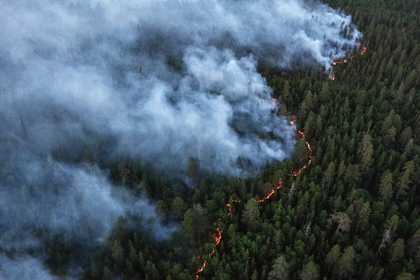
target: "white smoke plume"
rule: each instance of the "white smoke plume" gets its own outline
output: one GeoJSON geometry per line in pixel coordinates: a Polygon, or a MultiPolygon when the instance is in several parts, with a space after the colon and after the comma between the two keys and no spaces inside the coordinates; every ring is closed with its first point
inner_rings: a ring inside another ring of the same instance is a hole
{"type": "Polygon", "coordinates": [[[10,258],[5,255],[0,253],[0,279],[12,279],[31,280],[35,279],[50,280],[56,280],[60,277],[54,277],[51,273],[42,263],[39,259],[28,256],[18,256],[14,258],[10,258]]]}
{"type": "MultiPolygon", "coordinates": [[[[39,227],[85,240],[101,240],[119,216],[131,211],[149,218],[154,216],[151,205],[144,199],[136,198],[122,189],[116,189],[106,178],[106,172],[96,167],[77,164],[83,145],[87,145],[98,160],[107,158],[126,157],[147,163],[172,174],[185,173],[188,157],[197,158],[201,169],[222,174],[241,175],[251,166],[258,168],[270,161],[283,159],[291,154],[294,144],[294,131],[285,118],[277,115],[277,104],[269,99],[272,92],[256,69],[258,60],[263,58],[284,69],[298,65],[329,68],[333,60],[357,45],[356,41],[361,35],[351,23],[350,18],[316,1],[290,0],[266,0],[250,1],[218,0],[206,1],[88,0],[84,1],[16,0],[1,2],[0,7],[0,111],[0,228],[4,233],[0,239],[0,250],[23,251],[39,242],[32,236],[31,229],[39,227]]],[[[166,237],[173,228],[162,227],[156,231],[166,237]]]]}

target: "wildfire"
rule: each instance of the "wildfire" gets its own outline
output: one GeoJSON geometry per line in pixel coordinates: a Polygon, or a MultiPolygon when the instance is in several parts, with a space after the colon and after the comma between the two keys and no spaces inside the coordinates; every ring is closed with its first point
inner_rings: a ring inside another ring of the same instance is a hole
{"type": "MultiPolygon", "coordinates": [[[[335,66],[339,64],[343,64],[347,63],[352,59],[358,56],[356,55],[354,55],[347,58],[342,59],[344,60],[336,60],[332,62],[332,65],[335,66]]],[[[367,49],[364,45],[359,52],[360,55],[364,55],[366,53],[367,49]]],[[[334,79],[331,80],[334,80],[335,79],[335,75],[334,77],[333,75],[334,79]]]]}
{"type": "Polygon", "coordinates": [[[350,60],[346,59],[342,59],[344,60],[339,60],[335,61],[332,63],[334,66],[340,64],[344,64],[348,62],[350,60]]]}
{"type": "MultiPolygon", "coordinates": [[[[223,231],[218,227],[216,227],[216,233],[213,238],[214,242],[212,251],[209,253],[208,258],[215,254],[217,246],[221,243],[222,235],[223,231]]],[[[279,178],[276,187],[272,188],[264,197],[258,200],[259,203],[265,202],[267,200],[274,194],[276,190],[282,189],[283,183],[282,178],[279,178]]],[[[294,172],[291,176],[296,177],[305,169],[311,164],[312,160],[312,150],[310,145],[308,141],[305,141],[308,149],[310,153],[309,154],[308,161],[305,165],[294,172]]],[[[305,139],[305,134],[297,128],[295,124],[296,122],[296,117],[292,116],[290,123],[294,128],[294,129],[301,139],[305,139]]],[[[207,264],[207,259],[204,259],[200,268],[198,268],[195,275],[195,279],[198,280],[200,277],[200,275],[204,270],[207,264]]],[[[232,205],[229,203],[226,204],[227,212],[227,216],[230,216],[232,213],[232,205]]],[[[231,203],[237,203],[242,202],[239,200],[232,200],[231,203]]],[[[275,99],[270,97],[271,100],[277,103],[279,102],[275,99]]],[[[197,258],[199,261],[202,257],[198,254],[197,258]]],[[[217,220],[221,221],[221,217],[217,220]]]]}
{"type": "MultiPolygon", "coordinates": [[[[202,265],[196,272],[196,274],[195,279],[199,280],[197,279],[199,279],[199,274],[203,271],[206,266],[207,262],[207,260],[204,260],[202,265]]],[[[196,258],[200,259],[199,257],[196,258]]]]}
{"type": "MultiPolygon", "coordinates": [[[[220,244],[222,236],[223,231],[218,227],[216,229],[216,234],[214,237],[214,244],[211,253],[207,256],[210,257],[215,254],[216,250],[216,247],[220,244]]],[[[203,271],[207,264],[207,259],[204,259],[202,265],[198,270],[197,268],[195,279],[197,279],[198,280],[200,276],[198,275],[203,271]]],[[[198,254],[197,259],[200,260],[201,258],[200,254],[199,256],[198,254]]]]}
{"type": "Polygon", "coordinates": [[[261,203],[267,200],[274,194],[276,190],[278,190],[282,188],[282,180],[281,177],[278,181],[278,182],[275,188],[272,188],[266,195],[266,196],[261,199],[258,200],[259,203],[261,203]]]}
{"type": "Polygon", "coordinates": [[[231,204],[227,203],[226,206],[228,212],[227,216],[230,216],[232,212],[232,208],[231,204]]]}
{"type": "MultiPolygon", "coordinates": [[[[292,174],[293,177],[297,177],[300,173],[310,165],[312,161],[312,149],[309,142],[305,140],[306,145],[309,152],[308,161],[306,164],[294,172],[292,174]]],[[[295,124],[296,122],[296,117],[294,116],[291,117],[290,123],[294,128],[294,129],[301,139],[306,139],[306,136],[304,132],[299,130],[296,126],[295,124]]]]}
{"type": "Polygon", "coordinates": [[[212,252],[208,255],[211,256],[215,253],[216,247],[220,244],[222,236],[222,231],[218,226],[216,229],[216,235],[214,237],[214,244],[212,252]]]}
{"type": "MultiPolygon", "coordinates": [[[[232,212],[232,205],[229,203],[226,204],[227,212],[228,210],[227,216],[230,216],[232,212]]],[[[240,200],[234,199],[230,202],[235,203],[239,203],[242,201],[240,200]]],[[[220,219],[219,220],[220,222],[220,219]]]]}
{"type": "Polygon", "coordinates": [[[310,145],[308,141],[305,141],[307,146],[307,150],[308,149],[310,153],[308,157],[308,161],[305,165],[294,172],[293,172],[292,176],[295,177],[296,177],[311,164],[312,160],[312,150],[310,145]]]}

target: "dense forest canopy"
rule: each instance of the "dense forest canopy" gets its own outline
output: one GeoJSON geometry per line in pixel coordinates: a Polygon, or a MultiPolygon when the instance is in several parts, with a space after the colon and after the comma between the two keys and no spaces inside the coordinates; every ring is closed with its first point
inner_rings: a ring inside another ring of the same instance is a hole
{"type": "MultiPolygon", "coordinates": [[[[211,35],[211,29],[203,29],[211,39],[200,49],[170,28],[160,34],[152,26],[140,27],[142,32],[159,36],[139,40],[122,33],[116,37],[130,55],[123,59],[108,48],[110,32],[102,27],[89,31],[97,35],[98,50],[90,47],[90,33],[77,33],[78,24],[65,36],[78,41],[78,34],[87,35],[80,46],[67,46],[65,38],[57,35],[60,48],[47,49],[25,39],[21,49],[6,50],[23,38],[18,34],[2,45],[1,67],[3,92],[0,119],[2,134],[0,186],[0,217],[0,278],[47,279],[55,277],[93,279],[418,279],[420,275],[419,163],[420,147],[420,3],[414,0],[394,1],[345,1],[325,0],[332,10],[315,1],[299,1],[323,15],[338,16],[344,20],[337,27],[322,22],[307,29],[312,38],[323,40],[332,53],[312,53],[306,46],[294,53],[296,44],[289,33],[274,34],[276,20],[261,12],[265,20],[260,32],[252,32],[256,17],[250,16],[249,32],[260,45],[238,40],[241,33],[234,26],[221,37],[211,35]],[[136,103],[155,101],[145,112],[151,116],[162,116],[168,123],[173,116],[154,111],[161,105],[172,106],[190,118],[183,106],[192,105],[193,116],[204,123],[191,123],[189,129],[176,134],[179,125],[172,126],[173,135],[150,152],[145,147],[162,135],[155,131],[148,135],[147,124],[136,132],[135,121],[147,121],[168,130],[168,125],[136,114],[136,103]],[[79,83],[89,76],[88,87],[103,86],[104,95],[97,96],[84,93],[70,99],[54,99],[51,93],[62,85],[75,86],[63,79],[61,71],[69,65],[75,71],[71,73],[79,83]],[[217,115],[208,109],[219,109],[220,95],[228,100],[225,110],[233,110],[234,122],[219,123],[234,132],[218,135],[206,117],[216,119],[217,115]],[[146,96],[135,100],[134,88],[146,89],[151,85],[158,97],[163,88],[170,89],[168,102],[146,96]],[[226,135],[235,137],[235,145],[251,145],[232,152],[209,139],[223,140],[226,135]],[[103,60],[111,67],[110,84],[100,82],[102,75],[103,60]],[[210,92],[210,97],[179,96],[184,88],[196,92],[210,92]],[[73,48],[83,49],[83,60],[76,56],[56,59],[73,48]],[[211,133],[205,137],[188,139],[190,131],[205,132],[206,126],[211,133]],[[291,60],[274,54],[275,40],[291,60]],[[100,107],[111,97],[116,97],[105,115],[100,107]],[[230,95],[236,92],[256,92],[247,98],[230,95]],[[34,76],[42,79],[34,87],[27,86],[34,76]],[[340,33],[317,34],[316,27],[340,33]],[[54,61],[57,71],[50,71],[45,61],[54,61]],[[35,97],[42,92],[50,98],[41,102],[35,97]],[[26,91],[34,88],[30,99],[21,98],[26,91]],[[124,95],[108,95],[115,87],[124,95]],[[167,49],[174,50],[166,58],[160,55],[167,49]],[[225,68],[206,68],[205,62],[225,68]],[[140,85],[134,84],[134,75],[141,77],[140,85]],[[209,81],[202,78],[212,73],[215,78],[209,81]],[[260,111],[256,119],[246,113],[260,111]],[[222,147],[219,154],[213,155],[214,147],[222,147]],[[271,156],[277,148],[285,153],[271,156]],[[25,60],[33,51],[37,58],[25,60]],[[89,101],[96,105],[93,109],[86,105],[89,101]],[[186,43],[189,51],[181,55],[186,43]],[[169,144],[180,141],[176,149],[169,144]],[[70,107],[64,103],[81,102],[70,107]],[[37,76],[27,69],[36,68],[37,76]],[[337,36],[343,43],[332,42],[337,36]],[[248,75],[244,81],[238,73],[248,75]],[[152,79],[147,73],[158,73],[152,79]],[[20,82],[20,75],[29,80],[20,82]],[[183,149],[188,152],[178,158],[183,149]]],[[[247,1],[227,7],[245,15],[267,3],[263,0],[246,8],[247,1]]],[[[91,13],[85,6],[74,4],[63,16],[72,16],[72,11],[91,13]]],[[[36,5],[27,10],[28,19],[38,9],[36,5]]],[[[106,13],[100,5],[93,9],[100,16],[106,13]]],[[[9,34],[10,27],[0,28],[1,35],[9,34]]],[[[122,22],[120,31],[127,27],[128,16],[122,22]]],[[[45,14],[56,20],[53,8],[45,14]]],[[[208,6],[209,14],[220,12],[208,6]]],[[[6,17],[10,5],[1,14],[6,17]]]]}

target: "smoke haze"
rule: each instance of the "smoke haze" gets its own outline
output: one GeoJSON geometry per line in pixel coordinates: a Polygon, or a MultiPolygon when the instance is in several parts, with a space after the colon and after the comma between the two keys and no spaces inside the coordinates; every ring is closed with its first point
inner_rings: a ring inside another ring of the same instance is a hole
{"type": "MultiPolygon", "coordinates": [[[[356,39],[362,35],[351,24],[351,18],[315,1],[288,0],[230,1],[226,0],[200,1],[93,1],[16,0],[0,3],[0,38],[0,142],[0,251],[16,253],[14,260],[1,253],[0,276],[7,279],[26,279],[12,267],[15,262],[26,268],[42,266],[41,261],[24,254],[30,249],[40,245],[32,230],[39,227],[83,241],[101,241],[119,217],[131,212],[149,219],[155,217],[154,208],[145,198],[135,197],[123,188],[114,188],[107,178],[107,173],[96,166],[78,163],[83,146],[89,147],[97,160],[121,157],[142,161],[172,174],[185,174],[188,157],[197,158],[202,170],[229,175],[246,174],[250,166],[261,167],[267,162],[283,159],[293,153],[294,132],[287,119],[277,114],[277,104],[269,99],[272,91],[256,69],[257,61],[263,58],[283,69],[303,65],[328,69],[334,59],[345,55],[345,48],[356,47],[356,39]],[[345,26],[349,30],[345,35],[342,31],[345,26]]],[[[151,226],[160,238],[165,238],[173,229],[156,223],[151,226]]],[[[42,273],[49,273],[39,268],[39,279],[49,279],[42,273]]]]}

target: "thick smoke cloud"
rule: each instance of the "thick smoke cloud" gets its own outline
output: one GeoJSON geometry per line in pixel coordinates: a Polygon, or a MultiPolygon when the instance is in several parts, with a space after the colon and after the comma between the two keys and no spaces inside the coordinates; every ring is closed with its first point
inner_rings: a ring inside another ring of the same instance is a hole
{"type": "Polygon", "coordinates": [[[0,34],[5,40],[2,46],[2,109],[7,132],[16,136],[21,135],[20,116],[25,124],[27,136],[40,152],[47,152],[62,146],[77,148],[83,143],[91,143],[95,136],[105,136],[114,141],[110,150],[117,155],[123,154],[145,160],[165,169],[185,169],[188,157],[197,157],[204,168],[216,172],[241,173],[236,164],[237,157],[245,158],[257,167],[273,159],[281,160],[293,150],[292,128],[272,112],[278,105],[268,100],[271,90],[256,69],[256,60],[262,57],[285,68],[297,63],[321,65],[327,68],[335,57],[344,55],[343,46],[354,46],[359,32],[351,27],[350,19],[319,3],[296,1],[120,1],[59,2],[45,0],[41,1],[16,1],[4,5],[1,11],[5,23],[0,30],[0,34]],[[282,138],[282,142],[263,136],[271,132],[282,138]],[[348,26],[348,39],[340,35],[341,28],[348,26]]]}
{"type": "MultiPolygon", "coordinates": [[[[2,22],[0,26],[0,140],[0,229],[5,233],[0,236],[0,249],[22,253],[40,244],[32,231],[39,227],[80,240],[102,240],[119,216],[132,212],[150,219],[154,217],[153,207],[145,199],[135,197],[122,188],[116,188],[106,178],[106,172],[95,166],[79,163],[83,146],[88,147],[96,162],[111,158],[126,157],[145,162],[171,174],[185,175],[189,157],[198,159],[201,169],[222,174],[245,175],[251,165],[258,168],[270,161],[283,159],[292,153],[294,142],[294,133],[286,118],[278,116],[276,103],[269,99],[272,92],[256,69],[257,61],[262,58],[282,68],[305,66],[328,68],[335,58],[345,55],[345,50],[355,46],[360,33],[352,26],[351,18],[315,1],[288,0],[232,1],[226,0],[202,1],[93,1],[16,0],[3,2],[0,7],[2,22]]],[[[20,255],[8,263],[21,262],[25,267],[35,260],[28,256],[20,255]]],[[[164,238],[173,229],[155,224],[151,226],[164,238]]],[[[12,279],[13,270],[2,266],[0,272],[12,279]]]]}
{"type": "Polygon", "coordinates": [[[55,279],[47,269],[45,268],[40,260],[26,256],[22,257],[18,257],[13,259],[8,257],[3,254],[0,254],[0,260],[1,264],[0,273],[0,279],[20,279],[24,280],[37,279],[41,279],[50,280],[55,279]]]}

